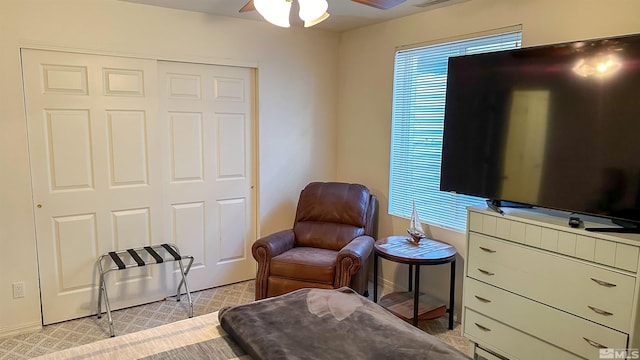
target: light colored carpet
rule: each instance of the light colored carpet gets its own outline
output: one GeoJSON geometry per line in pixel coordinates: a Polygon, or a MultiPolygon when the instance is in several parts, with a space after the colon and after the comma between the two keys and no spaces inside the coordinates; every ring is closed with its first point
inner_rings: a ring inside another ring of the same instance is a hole
{"type": "Polygon", "coordinates": [[[179,359],[190,360],[200,359],[213,360],[251,360],[242,348],[219,326],[218,311],[190,318],[128,334],[121,335],[47,354],[35,359],[40,360],[90,360],[136,359],[145,360],[179,359]]]}
{"type": "MultiPolygon", "coordinates": [[[[27,359],[107,338],[109,337],[109,329],[106,315],[101,319],[93,316],[46,326],[39,331],[13,336],[0,338],[0,359],[27,359]]],[[[172,298],[166,300],[120,310],[112,312],[116,336],[131,333],[169,323],[187,318],[187,301],[177,302],[172,298]]],[[[247,303],[254,300],[255,281],[251,280],[243,282],[219,287],[192,293],[194,304],[194,317],[214,312],[225,306],[247,303]]],[[[447,330],[447,316],[438,319],[420,322],[419,327],[425,331],[439,338],[443,341],[468,354],[469,341],[460,335],[460,327],[457,323],[453,330],[447,330]]]]}

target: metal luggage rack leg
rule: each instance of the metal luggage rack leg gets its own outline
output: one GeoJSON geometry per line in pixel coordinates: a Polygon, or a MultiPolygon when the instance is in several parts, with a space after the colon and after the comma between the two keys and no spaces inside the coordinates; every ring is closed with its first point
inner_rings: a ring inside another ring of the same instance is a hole
{"type": "Polygon", "coordinates": [[[189,318],[193,317],[193,304],[190,292],[187,284],[186,277],[194,261],[194,257],[189,255],[181,255],[176,245],[172,244],[163,244],[159,245],[147,246],[142,248],[138,248],[107,252],[98,258],[98,267],[100,272],[97,319],[102,318],[102,296],[104,295],[105,308],[108,318],[111,338],[115,336],[111,311],[106,288],[105,276],[108,272],[123,270],[134,267],[141,267],[150,264],[157,264],[167,262],[176,261],[179,265],[182,278],[177,288],[176,297],[176,301],[180,302],[181,296],[180,290],[183,283],[189,304],[188,309],[188,314],[189,318]],[[115,266],[105,269],[103,265],[106,258],[112,259],[115,266]],[[145,256],[149,255],[153,258],[150,262],[143,259],[141,255],[145,256]],[[189,258],[189,262],[185,270],[182,261],[189,258]],[[127,260],[119,255],[128,254],[130,259],[127,260]],[[157,250],[164,250],[165,256],[161,256],[157,250]],[[136,261],[133,263],[129,260],[136,261]]]}

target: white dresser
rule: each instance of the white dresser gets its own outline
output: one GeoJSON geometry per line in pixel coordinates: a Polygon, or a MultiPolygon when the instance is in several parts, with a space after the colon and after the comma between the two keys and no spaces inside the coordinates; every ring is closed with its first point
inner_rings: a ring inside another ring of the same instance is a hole
{"type": "MultiPolygon", "coordinates": [[[[600,348],[619,349],[640,348],[640,323],[638,319],[638,297],[640,282],[638,270],[640,235],[590,232],[568,226],[568,215],[564,213],[531,209],[504,209],[504,216],[491,210],[470,208],[469,212],[463,297],[463,334],[474,343],[478,358],[497,359],[492,353],[510,359],[600,359],[600,348]]],[[[587,227],[603,227],[599,224],[586,222],[587,227]]]]}

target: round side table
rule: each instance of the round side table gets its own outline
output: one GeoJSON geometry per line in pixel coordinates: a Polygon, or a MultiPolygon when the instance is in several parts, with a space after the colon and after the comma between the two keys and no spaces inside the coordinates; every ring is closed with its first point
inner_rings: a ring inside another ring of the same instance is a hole
{"type": "MultiPolygon", "coordinates": [[[[407,320],[412,320],[414,326],[417,326],[419,318],[419,308],[420,296],[419,287],[420,265],[437,265],[451,263],[449,306],[446,312],[449,312],[449,329],[453,329],[454,294],[455,284],[455,257],[457,253],[455,247],[442,242],[426,238],[421,240],[417,245],[408,241],[409,235],[406,236],[392,236],[379,239],[375,242],[374,251],[374,280],[373,291],[374,302],[378,302],[378,275],[379,257],[395,262],[409,264],[409,278],[408,285],[409,295],[412,291],[412,286],[416,289],[413,292],[413,317],[407,320]],[[415,265],[415,277],[413,269],[415,265]]],[[[396,296],[397,292],[386,296],[396,296]]]]}

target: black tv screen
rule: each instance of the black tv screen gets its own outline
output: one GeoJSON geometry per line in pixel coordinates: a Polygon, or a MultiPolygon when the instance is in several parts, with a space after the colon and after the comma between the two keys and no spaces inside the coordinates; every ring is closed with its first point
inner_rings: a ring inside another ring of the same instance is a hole
{"type": "Polygon", "coordinates": [[[614,38],[592,40],[449,58],[440,189],[485,198],[640,222],[640,35],[628,35],[614,38]]]}

